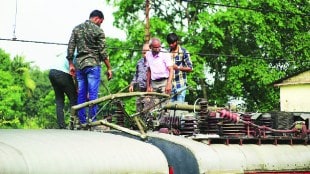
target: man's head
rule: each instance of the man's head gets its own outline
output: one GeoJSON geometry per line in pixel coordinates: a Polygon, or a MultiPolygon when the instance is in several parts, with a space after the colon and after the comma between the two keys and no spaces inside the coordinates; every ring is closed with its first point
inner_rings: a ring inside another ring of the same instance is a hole
{"type": "Polygon", "coordinates": [[[151,50],[153,55],[155,55],[159,53],[161,49],[161,44],[160,39],[156,38],[152,38],[150,41],[149,46],[151,50]]]}
{"type": "Polygon", "coordinates": [[[175,50],[177,48],[178,42],[178,37],[175,33],[172,33],[168,34],[166,39],[168,43],[171,50],[175,50]]]}
{"type": "Polygon", "coordinates": [[[149,44],[144,44],[142,50],[142,54],[144,59],[145,57],[146,52],[150,50],[150,48],[149,44]]]}
{"type": "Polygon", "coordinates": [[[102,12],[98,10],[95,10],[91,12],[89,18],[89,19],[97,25],[100,26],[102,23],[104,19],[104,16],[102,12]]]}

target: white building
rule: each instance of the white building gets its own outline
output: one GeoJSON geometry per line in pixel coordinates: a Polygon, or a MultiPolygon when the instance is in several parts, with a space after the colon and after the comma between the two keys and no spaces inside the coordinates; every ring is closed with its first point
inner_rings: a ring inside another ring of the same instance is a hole
{"type": "Polygon", "coordinates": [[[308,70],[301,71],[297,73],[279,80],[274,83],[274,87],[275,86],[280,88],[280,110],[286,112],[310,112],[310,69],[306,69],[308,70]]]}

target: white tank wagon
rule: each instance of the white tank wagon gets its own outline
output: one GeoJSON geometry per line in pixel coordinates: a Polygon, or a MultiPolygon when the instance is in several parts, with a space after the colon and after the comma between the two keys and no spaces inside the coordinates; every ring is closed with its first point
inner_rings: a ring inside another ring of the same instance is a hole
{"type": "Polygon", "coordinates": [[[150,144],[130,138],[124,136],[107,133],[86,131],[54,130],[22,130],[2,129],[0,132],[0,174],[15,174],[19,173],[28,174],[66,174],[71,173],[78,174],[115,173],[119,174],[126,173],[139,173],[143,174],[148,173],[165,174],[169,172],[168,163],[163,153],[156,147],[150,144]]]}
{"type": "Polygon", "coordinates": [[[279,144],[275,145],[271,144],[263,144],[259,145],[255,144],[231,144],[227,145],[223,144],[207,144],[183,137],[160,133],[153,132],[148,134],[148,142],[156,146],[163,151],[167,158],[169,165],[173,167],[175,174],[185,174],[214,173],[218,174],[227,173],[288,173],[302,174],[310,173],[310,146],[301,144],[292,145],[286,144],[279,144]]]}

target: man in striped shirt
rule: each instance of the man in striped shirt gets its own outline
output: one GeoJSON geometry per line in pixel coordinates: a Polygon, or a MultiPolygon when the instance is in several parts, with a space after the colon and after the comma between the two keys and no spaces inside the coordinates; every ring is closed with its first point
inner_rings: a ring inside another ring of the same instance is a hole
{"type": "Polygon", "coordinates": [[[182,47],[178,44],[178,36],[174,33],[169,33],[166,38],[170,48],[171,57],[172,57],[174,73],[174,77],[172,81],[172,95],[174,95],[171,100],[172,102],[176,101],[180,102],[184,102],[185,100],[187,81],[187,73],[191,72],[193,69],[192,63],[190,59],[190,56],[186,49],[182,47]]]}

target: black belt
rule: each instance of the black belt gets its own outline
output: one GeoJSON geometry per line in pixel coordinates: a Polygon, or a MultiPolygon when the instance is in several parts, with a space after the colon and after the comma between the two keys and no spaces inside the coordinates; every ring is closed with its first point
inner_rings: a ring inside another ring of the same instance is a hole
{"type": "Polygon", "coordinates": [[[158,82],[169,79],[165,77],[163,78],[159,78],[155,80],[152,80],[158,82]]]}

